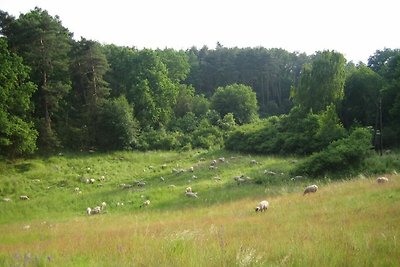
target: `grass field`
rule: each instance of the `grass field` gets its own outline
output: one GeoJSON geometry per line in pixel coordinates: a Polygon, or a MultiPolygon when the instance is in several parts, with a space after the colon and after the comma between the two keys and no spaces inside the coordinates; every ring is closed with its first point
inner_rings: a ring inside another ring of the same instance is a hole
{"type": "Polygon", "coordinates": [[[236,154],[223,151],[190,151],[181,153],[173,152],[118,152],[110,154],[75,154],[27,159],[0,163],[0,196],[11,198],[10,202],[0,202],[0,266],[400,266],[400,248],[398,242],[400,231],[400,176],[388,174],[389,183],[378,185],[375,181],[376,177],[366,177],[362,175],[353,179],[331,182],[327,179],[316,181],[309,178],[294,182],[287,173],[295,166],[294,159],[236,154]],[[85,212],[86,207],[97,205],[104,201],[108,204],[103,214],[88,217],[85,212]],[[254,213],[255,204],[266,198],[270,203],[269,211],[262,213],[254,213]],[[304,186],[316,182],[319,187],[318,193],[302,196],[304,186]],[[238,185],[231,177],[242,174],[251,178],[249,183],[238,185]],[[200,198],[194,199],[184,196],[186,186],[191,186],[200,198]],[[225,162],[218,162],[216,169],[209,169],[211,160],[225,157],[225,162]],[[140,208],[141,203],[148,198],[152,203],[147,207],[140,208]],[[96,178],[95,184],[85,184],[85,179],[96,178]],[[28,195],[31,200],[23,201],[18,199],[20,195],[28,195]],[[147,184],[142,187],[136,186],[135,182],[140,180],[147,184]],[[277,175],[265,175],[264,170],[275,171],[277,175]],[[133,188],[123,189],[120,184],[132,184],[133,188]],[[187,171],[191,165],[194,169],[193,173],[187,171]],[[256,160],[258,164],[250,164],[251,160],[256,160]],[[185,172],[177,173],[172,169],[181,170],[185,172]],[[75,192],[77,186],[82,193],[75,192]]]}

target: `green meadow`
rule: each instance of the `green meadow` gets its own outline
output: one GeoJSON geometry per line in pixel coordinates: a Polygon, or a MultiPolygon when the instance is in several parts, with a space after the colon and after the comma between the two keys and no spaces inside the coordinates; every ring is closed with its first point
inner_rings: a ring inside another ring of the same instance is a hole
{"type": "Polygon", "coordinates": [[[376,172],[381,170],[387,173],[362,173],[353,177],[315,179],[311,177],[293,180],[289,172],[303,159],[288,157],[278,157],[242,154],[224,151],[195,150],[180,152],[150,152],[78,153],[35,157],[13,161],[3,160],[0,167],[0,266],[400,266],[400,177],[395,170],[388,171],[384,164],[398,160],[398,154],[374,158],[371,162],[376,172]],[[88,216],[85,208],[96,206],[103,202],[108,203],[102,214],[88,216]],[[254,207],[264,198],[271,203],[267,212],[255,213],[254,207]],[[320,189],[315,193],[303,196],[304,187],[316,183],[320,189]],[[232,177],[242,175],[250,177],[245,183],[238,184],[232,177]],[[377,175],[385,175],[390,181],[384,184],[376,184],[377,175]],[[198,199],[185,196],[187,186],[197,193],[198,199]],[[27,195],[30,200],[19,200],[20,195],[27,195]],[[144,200],[150,200],[150,205],[141,207],[144,200]],[[209,167],[214,158],[217,162],[214,168],[209,167]],[[95,179],[94,183],[86,183],[86,179],[95,179]]]}

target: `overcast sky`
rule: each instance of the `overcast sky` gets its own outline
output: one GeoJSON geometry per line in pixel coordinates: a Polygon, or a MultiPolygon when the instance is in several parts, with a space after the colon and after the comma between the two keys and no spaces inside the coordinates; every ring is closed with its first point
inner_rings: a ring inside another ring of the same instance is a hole
{"type": "Polygon", "coordinates": [[[204,45],[214,49],[218,41],[225,47],[251,47],[280,48],[312,54],[316,51],[326,49],[335,50],[344,54],[347,60],[355,62],[366,61],[377,49],[390,48],[400,48],[400,0],[394,0],[215,0],[70,0],[66,1],[48,0],[0,0],[0,9],[15,16],[28,12],[36,6],[46,10],[53,16],[58,15],[64,26],[74,33],[74,38],[79,40],[80,36],[107,44],[112,44],[142,48],[164,48],[187,49],[193,46],[200,48],[204,45]]]}

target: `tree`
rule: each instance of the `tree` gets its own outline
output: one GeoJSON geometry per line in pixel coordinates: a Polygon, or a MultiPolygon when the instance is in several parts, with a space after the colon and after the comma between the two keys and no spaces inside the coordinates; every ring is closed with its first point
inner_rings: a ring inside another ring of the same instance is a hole
{"type": "Polygon", "coordinates": [[[301,106],[306,111],[312,110],[313,112],[317,113],[323,110],[332,103],[336,105],[343,97],[343,90],[346,76],[345,73],[346,60],[342,54],[332,51],[323,51],[316,54],[311,64],[306,64],[303,68],[298,86],[294,88],[293,94],[295,103],[301,106]]]}
{"type": "Polygon", "coordinates": [[[104,101],[101,107],[98,118],[97,129],[97,142],[101,148],[109,150],[112,149],[131,149],[136,141],[138,135],[139,127],[137,120],[134,118],[132,106],[128,102],[124,96],[118,98],[104,101]]]}
{"type": "Polygon", "coordinates": [[[69,112],[68,117],[67,127],[76,127],[80,128],[86,125],[88,129],[82,133],[87,134],[85,146],[93,146],[96,139],[96,124],[99,107],[109,94],[108,84],[104,79],[105,73],[109,70],[109,66],[107,60],[100,44],[96,42],[82,38],[79,42],[74,43],[71,53],[71,73],[73,89],[71,93],[68,109],[69,112]]]}
{"type": "Polygon", "coordinates": [[[355,70],[351,72],[346,80],[344,91],[344,97],[341,106],[341,117],[343,122],[346,127],[349,127],[355,123],[357,123],[363,126],[374,126],[376,122],[376,117],[378,109],[380,94],[383,84],[383,79],[375,72],[363,64],[360,64],[355,70]]]}
{"type": "Polygon", "coordinates": [[[50,148],[58,145],[58,139],[56,133],[53,128],[55,123],[53,119],[59,108],[59,104],[71,88],[68,70],[69,64],[69,59],[68,54],[71,47],[72,35],[62,24],[58,16],[53,17],[48,14],[48,12],[36,7],[35,9],[25,14],[21,14],[18,18],[7,25],[7,30],[5,33],[9,43],[10,49],[23,57],[25,63],[31,68],[32,72],[31,77],[33,82],[38,85],[38,90],[34,93],[35,113],[40,132],[39,140],[42,147],[50,148]]]}
{"type": "Polygon", "coordinates": [[[0,126],[0,154],[12,157],[28,153],[32,153],[36,148],[37,131],[35,129],[30,117],[32,110],[31,96],[38,89],[33,83],[29,81],[29,68],[23,65],[21,58],[8,50],[6,40],[0,37],[0,126]]]}
{"type": "Polygon", "coordinates": [[[243,124],[253,122],[258,119],[258,106],[256,96],[254,92],[251,87],[241,84],[233,84],[225,87],[221,87],[217,88],[214,94],[211,99],[211,108],[216,110],[220,115],[222,117],[229,113],[232,113],[238,123],[239,124],[243,124]]]}

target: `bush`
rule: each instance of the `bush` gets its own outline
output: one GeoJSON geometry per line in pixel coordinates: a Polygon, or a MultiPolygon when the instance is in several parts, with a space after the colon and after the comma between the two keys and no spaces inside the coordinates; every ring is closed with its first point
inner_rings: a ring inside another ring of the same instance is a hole
{"type": "Polygon", "coordinates": [[[133,108],[129,104],[125,97],[122,96],[118,98],[106,101],[101,107],[97,125],[96,138],[96,142],[101,148],[108,149],[131,149],[136,140],[139,126],[137,121],[133,116],[133,108]]]}
{"type": "Polygon", "coordinates": [[[371,141],[372,135],[369,129],[361,128],[357,128],[346,138],[344,138],[331,143],[327,148],[319,152],[313,154],[295,168],[292,173],[297,175],[299,174],[311,176],[323,176],[329,174],[335,174],[339,173],[343,174],[347,173],[349,174],[360,169],[366,158],[370,155],[372,146],[371,141]]]}

